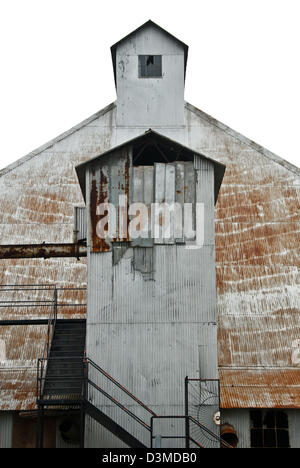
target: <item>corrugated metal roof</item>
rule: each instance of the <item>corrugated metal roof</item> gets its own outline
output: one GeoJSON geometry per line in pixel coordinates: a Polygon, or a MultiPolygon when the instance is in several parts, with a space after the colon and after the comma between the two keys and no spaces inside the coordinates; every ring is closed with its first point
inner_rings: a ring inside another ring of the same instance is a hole
{"type": "MultiPolygon", "coordinates": [[[[300,287],[299,262],[300,200],[300,170],[190,105],[185,104],[188,126],[188,146],[226,165],[227,169],[216,208],[216,246],[219,328],[219,360],[222,395],[222,407],[300,407],[299,366],[292,363],[292,342],[300,337],[300,287]]],[[[2,244],[46,242],[72,242],[73,220],[73,205],[83,203],[73,166],[90,159],[115,146],[114,104],[0,172],[0,232],[2,244]]],[[[10,368],[0,367],[2,409],[33,409],[35,400],[36,360],[40,356],[46,330],[39,326],[34,333],[17,325],[13,331],[0,327],[11,355],[10,368]]],[[[64,259],[30,260],[25,260],[1,260],[0,265],[0,284],[55,284],[62,287],[80,287],[86,285],[86,260],[64,259]]],[[[41,308],[4,309],[0,310],[1,319],[48,317],[41,308]]],[[[74,315],[75,310],[66,308],[62,316],[76,318],[83,315],[74,315]]]]}
{"type": "MultiPolygon", "coordinates": [[[[0,172],[0,242],[10,244],[54,242],[73,242],[73,215],[74,205],[82,205],[83,201],[74,168],[80,162],[93,157],[111,146],[111,111],[116,107],[112,104],[87,120],[11,165],[0,172]],[[104,131],[98,132],[96,127],[100,123],[104,131]]],[[[35,408],[36,394],[36,378],[37,358],[42,356],[47,332],[47,326],[0,326],[1,351],[5,350],[5,359],[0,362],[0,410],[30,410],[35,408]]],[[[60,288],[81,288],[86,286],[86,259],[61,259],[45,259],[0,260],[0,285],[55,285],[60,288]]],[[[0,320],[49,318],[51,305],[40,305],[36,303],[34,307],[0,307],[0,320]]],[[[35,290],[12,292],[0,291],[0,300],[49,300],[53,295],[51,291],[47,293],[41,287],[35,290]]],[[[58,300],[64,303],[86,304],[86,291],[60,291],[58,300]]],[[[85,316],[85,307],[58,307],[59,318],[81,318],[85,316]]]]}
{"type": "Polygon", "coordinates": [[[4,411],[6,410],[13,411],[33,410],[36,409],[36,368],[21,369],[16,368],[9,369],[0,369],[0,386],[1,402],[0,409],[4,411]]]}
{"type": "Polygon", "coordinates": [[[221,408],[264,408],[268,407],[279,408],[299,408],[300,388],[300,369],[220,369],[221,393],[221,408]]]}

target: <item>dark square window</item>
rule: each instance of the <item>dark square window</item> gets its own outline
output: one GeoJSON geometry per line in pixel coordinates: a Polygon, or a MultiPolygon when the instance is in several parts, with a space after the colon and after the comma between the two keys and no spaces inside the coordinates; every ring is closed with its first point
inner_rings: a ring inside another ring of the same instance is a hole
{"type": "Polygon", "coordinates": [[[274,410],[250,410],[251,428],[251,447],[260,448],[289,448],[288,418],[287,415],[284,411],[274,410]]]}
{"type": "Polygon", "coordinates": [[[139,77],[144,78],[162,77],[162,56],[160,55],[139,55],[139,77]]]}

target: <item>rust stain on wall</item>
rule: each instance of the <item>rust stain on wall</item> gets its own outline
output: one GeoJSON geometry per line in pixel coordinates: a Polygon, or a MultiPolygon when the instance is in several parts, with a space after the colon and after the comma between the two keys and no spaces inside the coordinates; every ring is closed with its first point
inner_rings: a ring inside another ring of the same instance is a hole
{"type": "Polygon", "coordinates": [[[299,408],[300,382],[300,369],[291,370],[287,369],[220,369],[221,408],[264,408],[268,407],[277,408],[299,408]]]}
{"type": "MultiPolygon", "coordinates": [[[[219,323],[219,357],[222,407],[300,407],[299,369],[291,367],[291,342],[299,337],[300,329],[299,285],[300,281],[299,267],[300,205],[300,175],[264,156],[254,145],[246,144],[197,115],[190,125],[191,145],[207,156],[226,164],[227,168],[215,211],[217,292],[219,323]],[[261,368],[254,371],[251,366],[269,366],[268,374],[261,368]],[[192,132],[197,132],[197,136],[192,140],[192,132]]],[[[98,155],[114,145],[113,111],[91,124],[81,128],[70,136],[55,142],[37,156],[0,175],[0,244],[49,243],[73,242],[73,206],[83,201],[73,167],[98,155]]],[[[0,336],[8,342],[9,368],[0,367],[1,410],[35,409],[36,361],[40,356],[46,335],[45,327],[37,327],[35,332],[22,331],[22,327],[14,327],[13,331],[1,327],[0,336]]],[[[86,259],[38,259],[0,260],[0,284],[55,284],[62,287],[86,287],[86,259]]],[[[1,319],[47,318],[50,311],[42,307],[28,308],[0,309],[1,319]]],[[[81,318],[85,316],[85,307],[75,308],[70,306],[60,310],[60,318],[81,318]]],[[[85,292],[65,292],[63,301],[85,303],[85,292]]],[[[99,175],[99,185],[95,179],[91,204],[99,202],[101,184],[107,186],[103,177],[99,175]]],[[[129,194],[130,166],[125,171],[127,184],[119,188],[129,194]]],[[[34,299],[42,299],[41,292],[33,294],[34,299]]],[[[188,118],[192,121],[193,115],[189,111],[188,118]]]]}
{"type": "MultiPolygon", "coordinates": [[[[97,215],[97,206],[101,204],[106,202],[108,198],[108,181],[106,176],[101,168],[97,169],[93,168],[91,172],[92,176],[91,181],[90,206],[91,237],[92,247],[92,252],[102,252],[109,251],[110,247],[106,240],[97,235],[97,224],[103,216],[97,215]],[[96,175],[98,171],[100,175],[99,185],[97,188],[97,180],[96,175]]],[[[104,217],[105,215],[108,213],[104,213],[104,217]]]]}

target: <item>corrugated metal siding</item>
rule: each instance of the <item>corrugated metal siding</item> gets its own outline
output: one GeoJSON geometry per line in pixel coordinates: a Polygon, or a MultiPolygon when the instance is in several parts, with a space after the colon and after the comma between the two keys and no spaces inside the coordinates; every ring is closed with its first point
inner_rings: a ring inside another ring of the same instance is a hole
{"type": "Polygon", "coordinates": [[[86,207],[75,207],[74,214],[74,242],[79,242],[87,239],[87,222],[86,211],[86,207]]]}
{"type": "Polygon", "coordinates": [[[236,431],[238,438],[239,442],[238,443],[237,448],[251,448],[250,427],[250,414],[248,409],[227,410],[221,409],[221,424],[227,423],[233,426],[236,431]]]}
{"type": "Polygon", "coordinates": [[[59,428],[60,423],[62,422],[62,418],[57,418],[56,423],[56,448],[68,448],[66,449],[75,448],[79,448],[79,444],[72,443],[68,443],[64,441],[61,435],[59,428]]]}
{"type": "MultiPolygon", "coordinates": [[[[281,366],[287,375],[294,373],[294,369],[289,369],[291,365],[291,341],[299,336],[299,248],[298,235],[300,230],[299,205],[300,176],[299,170],[187,103],[185,107],[186,128],[159,128],[159,132],[227,165],[225,177],[216,208],[216,229],[218,308],[220,323],[219,348],[219,365],[235,368],[243,362],[246,367],[263,363],[262,354],[267,360],[268,366],[281,366]],[[261,331],[265,331],[266,341],[250,317],[257,314],[262,322],[261,331]],[[231,351],[231,338],[234,334],[233,347],[231,351]]],[[[73,170],[73,166],[139,134],[144,130],[140,127],[129,127],[116,128],[115,120],[116,108],[112,105],[82,124],[0,172],[0,223],[1,243],[18,243],[52,241],[63,242],[72,241],[73,221],[73,206],[83,202],[73,170]]],[[[0,282],[14,284],[55,283],[62,286],[83,286],[86,281],[86,261],[61,259],[33,260],[0,260],[0,282]]],[[[267,407],[277,405],[279,398],[283,407],[292,401],[300,408],[299,394],[295,396],[292,388],[285,386],[284,391],[276,389],[264,399],[263,393],[245,400],[236,392],[234,404],[241,406],[250,401],[254,405],[257,399],[267,407]]],[[[24,394],[23,407],[31,408],[31,389],[36,384],[33,372],[31,385],[24,394]]],[[[14,382],[22,387],[23,393],[27,385],[27,374],[23,373],[25,385],[16,366],[14,382]]],[[[12,409],[19,405],[19,400],[14,400],[8,386],[5,406],[12,409]]],[[[21,318],[23,313],[19,309],[9,314],[9,318],[21,318]]],[[[23,314],[32,318],[37,316],[36,309],[23,314]]],[[[267,373],[277,379],[277,371],[270,367],[267,373]]],[[[221,383],[226,387],[227,377],[225,373],[221,375],[221,383]]],[[[259,382],[261,373],[259,369],[252,382],[259,382]]],[[[7,318],[8,311],[1,310],[3,318],[7,318]]],[[[20,328],[16,326],[15,334],[21,333],[20,328]]]]}
{"type": "MultiPolygon", "coordinates": [[[[72,242],[74,225],[73,220],[73,209],[83,201],[74,169],[75,165],[95,156],[111,147],[114,143],[115,134],[114,125],[115,107],[112,105],[77,127],[0,172],[0,232],[2,244],[56,242],[72,242]]],[[[8,361],[0,366],[0,408],[7,410],[27,410],[35,408],[36,392],[36,372],[37,358],[41,356],[46,336],[46,327],[39,326],[29,327],[8,327],[0,326],[0,337],[5,340],[8,361]]],[[[0,284],[55,284],[59,287],[84,287],[86,283],[86,259],[26,259],[22,260],[0,260],[0,284]]],[[[0,318],[5,320],[16,319],[48,318],[50,311],[47,307],[0,308],[0,318]]],[[[64,307],[59,310],[60,318],[79,318],[85,316],[85,308],[72,308],[64,307]]],[[[86,303],[85,291],[75,292],[60,295],[62,302],[86,303]]],[[[31,291],[31,300],[40,300],[44,298],[44,293],[31,291]]],[[[6,300],[7,296],[2,291],[0,300],[6,300]]]]}
{"type": "Polygon", "coordinates": [[[154,166],[138,166],[133,168],[133,174],[132,203],[144,203],[147,208],[147,219],[144,219],[143,213],[141,216],[141,220],[142,226],[139,228],[143,231],[142,236],[134,240],[131,235],[132,245],[141,246],[153,246],[153,240],[151,237],[151,228],[152,226],[151,221],[149,222],[151,214],[151,204],[154,203],[154,166]]]}
{"type": "Polygon", "coordinates": [[[300,448],[300,410],[287,410],[289,425],[289,433],[290,447],[293,448],[300,448]]]}
{"type": "MultiPolygon", "coordinates": [[[[150,282],[135,267],[133,260],[135,247],[128,249],[115,265],[112,252],[100,253],[88,252],[88,304],[87,327],[87,354],[93,360],[98,363],[111,375],[159,414],[166,414],[170,410],[174,414],[184,414],[183,402],[184,398],[184,379],[186,375],[199,375],[199,364],[205,378],[217,378],[217,340],[213,219],[213,166],[207,167],[205,171],[197,170],[197,186],[190,184],[190,190],[196,194],[196,200],[204,204],[206,208],[206,230],[205,245],[198,249],[189,249],[184,245],[167,245],[155,244],[151,249],[153,253],[153,274],[150,282]]],[[[143,441],[144,436],[136,424],[103,401],[101,395],[94,391],[91,397],[95,405],[114,417],[124,427],[143,441]]],[[[166,175],[167,169],[172,165],[156,164],[155,170],[166,175]]],[[[161,198],[166,198],[166,180],[162,183],[161,198]]],[[[175,165],[173,165],[172,187],[175,193],[175,165]]],[[[118,400],[112,388],[106,391],[118,400]]],[[[103,388],[102,376],[97,384],[103,388]]],[[[134,405],[134,411],[140,411],[139,407],[134,405]]],[[[92,374],[92,378],[97,379],[97,375],[92,374]]],[[[93,430],[89,427],[88,434],[93,430]]],[[[156,183],[156,195],[158,191],[156,183]]]]}
{"type": "Polygon", "coordinates": [[[97,209],[107,203],[111,204],[115,207],[119,206],[119,195],[127,196],[127,210],[131,199],[131,192],[130,183],[132,168],[132,156],[130,147],[126,147],[113,154],[103,158],[100,162],[94,163],[87,173],[88,180],[87,191],[87,210],[89,214],[89,225],[88,234],[89,232],[88,246],[91,246],[93,252],[105,252],[111,249],[111,243],[115,242],[128,240],[128,231],[125,232],[125,239],[119,229],[119,221],[118,210],[115,208],[116,219],[116,235],[113,239],[109,234],[104,239],[104,223],[103,232],[100,236],[98,230],[99,224],[103,218],[104,211],[99,214],[97,209]]]}
{"type": "Polygon", "coordinates": [[[118,101],[117,122],[121,129],[128,126],[134,128],[143,126],[147,128],[162,127],[181,128],[184,124],[183,96],[184,92],[184,47],[169,37],[164,32],[154,29],[152,25],[147,25],[143,30],[137,32],[117,45],[116,56],[116,77],[118,101]],[[140,79],[138,75],[138,55],[149,54],[149,50],[163,55],[163,79],[140,79]]]}
{"type": "MultiPolygon", "coordinates": [[[[187,238],[184,234],[184,203],[189,203],[193,204],[192,216],[191,229],[195,230],[195,212],[196,190],[196,177],[193,162],[176,162],[174,163],[155,163],[153,167],[149,166],[141,166],[133,167],[133,203],[144,203],[148,209],[148,221],[150,221],[151,209],[151,204],[155,203],[159,204],[163,207],[166,203],[170,208],[170,212],[159,211],[157,206],[158,214],[153,208],[152,215],[153,215],[152,224],[148,222],[147,237],[148,238],[139,238],[133,241],[133,245],[146,246],[148,247],[154,244],[166,244],[183,243],[187,238]],[[175,224],[175,213],[178,214],[175,209],[171,208],[175,203],[181,206],[181,221],[179,216],[175,224]],[[155,239],[151,238],[151,227],[154,234],[155,232],[155,239]],[[170,216],[170,223],[168,223],[168,216],[170,216]]],[[[195,239],[192,236],[189,240],[195,239]]]]}
{"type": "Polygon", "coordinates": [[[12,413],[0,413],[0,447],[1,449],[6,448],[11,448],[12,446],[12,436],[13,422],[13,418],[12,413]]]}
{"type": "Polygon", "coordinates": [[[225,164],[226,171],[215,211],[217,294],[219,325],[218,343],[220,374],[222,390],[222,407],[300,407],[300,391],[287,383],[295,379],[298,386],[300,381],[299,367],[292,362],[292,341],[299,338],[300,328],[300,278],[299,274],[300,190],[300,171],[294,167],[190,105],[186,103],[186,115],[190,146],[210,157],[225,164]],[[243,386],[230,388],[231,382],[243,386]],[[251,381],[250,385],[245,384],[248,375],[251,381]],[[269,382],[277,383],[277,387],[269,382]]]}
{"type": "Polygon", "coordinates": [[[85,448],[127,448],[129,447],[107,430],[91,417],[87,415],[86,417],[85,436],[85,448]]]}

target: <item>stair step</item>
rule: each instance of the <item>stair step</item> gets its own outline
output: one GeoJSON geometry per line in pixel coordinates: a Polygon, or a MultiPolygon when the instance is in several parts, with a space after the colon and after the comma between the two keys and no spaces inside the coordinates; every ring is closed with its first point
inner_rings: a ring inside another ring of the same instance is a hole
{"type": "Polygon", "coordinates": [[[85,376],[81,373],[77,373],[79,374],[61,374],[63,375],[56,374],[51,376],[51,375],[47,377],[47,384],[50,383],[54,383],[59,382],[57,383],[63,382],[67,383],[71,381],[82,382],[84,377],[85,376]]]}
{"type": "Polygon", "coordinates": [[[44,389],[44,395],[49,394],[62,394],[66,395],[79,394],[79,395],[83,393],[82,391],[82,387],[80,386],[75,386],[73,387],[66,388],[56,387],[49,387],[44,389]]]}
{"type": "Polygon", "coordinates": [[[85,340],[85,336],[55,336],[54,338],[55,344],[56,342],[61,343],[65,343],[78,342],[84,344],[85,340]]]}
{"type": "Polygon", "coordinates": [[[45,386],[44,390],[44,394],[50,394],[48,393],[52,392],[52,394],[57,394],[59,393],[67,395],[71,395],[75,393],[77,394],[81,394],[82,392],[82,386],[80,385],[75,385],[67,387],[55,386],[45,386]]]}
{"type": "MultiPolygon", "coordinates": [[[[57,363],[48,364],[47,370],[57,369],[63,369],[68,368],[79,369],[83,368],[83,366],[82,362],[76,362],[68,361],[68,357],[64,356],[63,359],[63,363],[62,361],[58,362],[58,361],[63,358],[61,357],[56,358],[57,363]]],[[[74,359],[77,359],[77,357],[74,357],[74,359]]]]}
{"type": "Polygon", "coordinates": [[[66,389],[51,389],[53,388],[45,389],[44,391],[44,395],[64,395],[68,396],[75,395],[81,395],[82,393],[82,392],[81,388],[77,387],[76,388],[72,388],[68,390],[66,389]]]}
{"type": "Polygon", "coordinates": [[[69,360],[65,358],[61,359],[59,359],[59,358],[49,362],[48,365],[47,369],[58,369],[71,366],[74,368],[83,368],[83,366],[82,359],[77,359],[79,358],[75,357],[74,360],[69,360]]]}
{"type": "Polygon", "coordinates": [[[83,366],[76,366],[64,365],[66,366],[62,366],[48,367],[47,373],[50,375],[51,374],[57,373],[60,375],[64,373],[65,372],[83,372],[84,368],[83,366]]]}
{"type": "Polygon", "coordinates": [[[68,327],[72,327],[76,328],[77,327],[85,328],[86,324],[85,322],[56,322],[56,326],[59,328],[68,327]]]}
{"type": "Polygon", "coordinates": [[[62,325],[56,324],[55,329],[60,330],[84,330],[87,328],[84,326],[80,326],[76,325],[76,326],[70,324],[68,325],[62,325]]]}
{"type": "Polygon", "coordinates": [[[60,339],[62,338],[56,339],[58,338],[54,338],[52,342],[52,346],[55,345],[70,345],[74,344],[81,347],[82,349],[85,345],[85,339],[81,337],[77,338],[67,339],[66,338],[60,339]]]}
{"type": "Polygon", "coordinates": [[[50,354],[45,375],[45,381],[43,391],[43,395],[70,395],[77,394],[81,395],[84,375],[84,365],[83,361],[86,336],[86,328],[85,323],[72,323],[56,323],[50,351],[50,354]]]}
{"type": "Polygon", "coordinates": [[[52,380],[54,381],[49,380],[45,385],[47,387],[48,387],[55,388],[53,387],[62,388],[60,389],[65,388],[75,387],[73,386],[81,387],[83,382],[79,379],[70,379],[65,381],[59,380],[52,380]]]}
{"type": "Polygon", "coordinates": [[[55,335],[58,336],[72,336],[76,337],[80,336],[84,336],[86,335],[85,331],[80,331],[78,330],[77,332],[73,330],[70,330],[69,332],[65,330],[60,330],[62,331],[55,331],[55,335]]]}
{"type": "Polygon", "coordinates": [[[67,344],[59,343],[53,343],[52,346],[50,353],[52,353],[53,349],[55,351],[62,349],[68,351],[72,349],[79,349],[82,351],[82,355],[84,351],[84,346],[77,343],[73,344],[74,343],[65,343],[67,344]]]}

